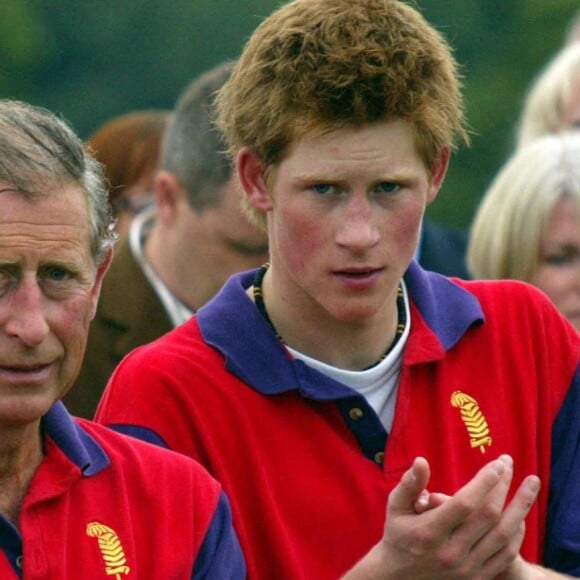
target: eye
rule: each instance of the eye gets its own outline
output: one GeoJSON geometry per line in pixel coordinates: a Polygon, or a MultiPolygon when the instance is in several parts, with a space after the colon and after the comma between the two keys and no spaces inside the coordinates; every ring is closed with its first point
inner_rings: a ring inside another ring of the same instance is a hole
{"type": "Polygon", "coordinates": [[[60,282],[65,281],[70,279],[72,275],[68,270],[62,267],[56,266],[49,266],[41,272],[41,277],[48,281],[53,282],[60,282]]]}
{"type": "Polygon", "coordinates": [[[395,193],[400,189],[400,184],[393,182],[381,182],[376,185],[376,189],[378,193],[384,193],[388,194],[395,193]]]}
{"type": "Polygon", "coordinates": [[[17,274],[13,268],[7,267],[0,267],[0,294],[2,294],[8,290],[15,282],[17,279],[17,274]]]}
{"type": "Polygon", "coordinates": [[[334,194],[338,192],[338,188],[334,185],[327,183],[322,183],[318,184],[315,184],[312,186],[312,190],[319,195],[324,196],[330,195],[334,194]]]}
{"type": "Polygon", "coordinates": [[[573,249],[559,252],[555,252],[549,253],[544,256],[543,261],[547,264],[552,266],[563,267],[574,265],[578,261],[580,260],[580,249],[572,250],[573,249]]]}
{"type": "Polygon", "coordinates": [[[65,299],[80,289],[83,286],[81,272],[72,270],[66,266],[56,265],[46,265],[38,271],[38,283],[47,297],[58,300],[65,299]]]}

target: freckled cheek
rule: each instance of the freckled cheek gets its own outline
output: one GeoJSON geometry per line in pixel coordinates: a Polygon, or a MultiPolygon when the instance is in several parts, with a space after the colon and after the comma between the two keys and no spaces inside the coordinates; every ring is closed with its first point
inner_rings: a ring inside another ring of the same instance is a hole
{"type": "Polygon", "coordinates": [[[328,230],[328,225],[324,218],[320,220],[315,219],[308,215],[304,216],[303,210],[296,215],[291,212],[287,212],[282,216],[284,219],[280,220],[277,234],[279,250],[285,256],[285,260],[294,270],[303,269],[305,265],[312,262],[313,257],[322,246],[329,243],[332,239],[331,234],[328,230]]]}
{"type": "Polygon", "coordinates": [[[421,226],[422,217],[423,213],[421,208],[409,208],[407,211],[394,214],[387,219],[382,220],[381,225],[381,231],[383,239],[389,239],[394,236],[395,241],[401,246],[411,246],[418,242],[421,226]]]}

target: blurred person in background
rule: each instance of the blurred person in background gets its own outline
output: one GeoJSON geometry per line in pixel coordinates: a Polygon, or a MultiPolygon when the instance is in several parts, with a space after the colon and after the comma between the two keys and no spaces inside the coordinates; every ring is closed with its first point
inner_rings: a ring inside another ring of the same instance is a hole
{"type": "Polygon", "coordinates": [[[467,234],[464,230],[440,224],[426,217],[423,221],[417,251],[415,257],[423,268],[448,276],[468,279],[469,275],[466,265],[465,257],[467,245],[467,234]]]}
{"type": "Polygon", "coordinates": [[[513,279],[528,282],[538,287],[549,297],[558,309],[580,333],[580,131],[543,136],[519,148],[506,163],[494,180],[484,196],[473,221],[467,256],[468,266],[473,277],[479,279],[513,279]]]}
{"type": "Polygon", "coordinates": [[[566,45],[559,51],[539,74],[532,84],[526,96],[517,128],[516,144],[519,147],[542,135],[564,131],[570,129],[580,129],[580,42],[573,42],[566,45]]]}
{"type": "Polygon", "coordinates": [[[229,77],[233,65],[224,63],[197,78],[186,88],[176,104],[172,120],[163,139],[160,169],[154,179],[154,206],[140,213],[133,221],[127,236],[119,244],[110,269],[104,281],[97,313],[91,328],[84,362],[78,381],[79,387],[71,392],[65,401],[75,415],[92,417],[102,392],[113,370],[125,355],[136,347],[151,341],[184,322],[216,293],[231,274],[261,265],[268,257],[267,235],[247,220],[241,209],[242,190],[233,166],[225,153],[226,146],[221,135],[214,125],[212,104],[215,93],[229,77]]]}
{"type": "Polygon", "coordinates": [[[578,9],[568,24],[565,36],[565,40],[566,44],[571,44],[580,41],[580,9],[578,9]]]}
{"type": "Polygon", "coordinates": [[[110,200],[116,220],[116,229],[119,235],[125,235],[133,218],[140,210],[153,203],[153,179],[158,167],[162,135],[170,119],[170,112],[161,110],[141,110],[124,114],[109,121],[96,131],[88,140],[87,146],[97,160],[104,165],[106,179],[108,183],[110,200]]]}

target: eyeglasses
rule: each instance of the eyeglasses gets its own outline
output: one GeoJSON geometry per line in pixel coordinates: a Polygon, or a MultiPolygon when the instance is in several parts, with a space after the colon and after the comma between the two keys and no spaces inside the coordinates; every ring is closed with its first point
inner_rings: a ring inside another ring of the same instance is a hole
{"type": "Polygon", "coordinates": [[[112,204],[115,215],[125,212],[134,215],[149,207],[153,204],[153,194],[150,192],[145,192],[141,193],[136,193],[129,195],[118,197],[112,204]]]}

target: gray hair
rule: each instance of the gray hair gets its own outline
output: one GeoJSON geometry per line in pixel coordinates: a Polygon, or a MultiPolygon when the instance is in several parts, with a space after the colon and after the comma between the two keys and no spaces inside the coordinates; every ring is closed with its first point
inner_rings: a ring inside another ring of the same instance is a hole
{"type": "Polygon", "coordinates": [[[8,182],[26,197],[33,198],[42,195],[55,186],[72,183],[81,187],[87,199],[91,232],[91,251],[96,264],[100,265],[118,237],[113,230],[114,225],[101,165],[86,151],[82,142],[67,123],[48,110],[18,101],[2,99],[0,103],[0,180],[8,182]]]}
{"type": "Polygon", "coordinates": [[[216,93],[230,76],[234,64],[228,62],[220,65],[196,78],[184,91],[177,102],[172,119],[163,139],[160,165],[161,169],[169,172],[176,176],[187,193],[190,206],[197,211],[202,211],[204,207],[218,204],[221,200],[220,190],[231,177],[233,172],[233,165],[225,152],[226,146],[223,136],[215,124],[214,102],[216,93]]]}

